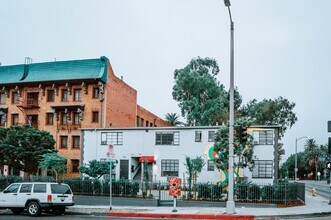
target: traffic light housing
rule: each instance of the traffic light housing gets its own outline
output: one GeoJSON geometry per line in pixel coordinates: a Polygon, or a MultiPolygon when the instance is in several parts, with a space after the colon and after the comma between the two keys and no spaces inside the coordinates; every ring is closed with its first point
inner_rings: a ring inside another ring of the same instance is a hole
{"type": "Polygon", "coordinates": [[[236,132],[235,133],[238,138],[240,143],[245,143],[247,140],[247,127],[241,126],[236,126],[236,130],[235,128],[236,132]]]}
{"type": "Polygon", "coordinates": [[[247,131],[247,127],[241,127],[241,132],[240,133],[241,135],[240,142],[243,143],[247,141],[247,135],[248,135],[247,131]]]}

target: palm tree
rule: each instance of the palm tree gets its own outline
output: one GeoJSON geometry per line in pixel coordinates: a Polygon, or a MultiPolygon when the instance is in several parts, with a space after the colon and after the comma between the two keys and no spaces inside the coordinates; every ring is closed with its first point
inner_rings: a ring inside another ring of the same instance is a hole
{"type": "Polygon", "coordinates": [[[167,113],[165,116],[165,120],[173,126],[175,126],[182,125],[183,123],[179,121],[179,117],[181,117],[176,113],[167,113]]]}
{"type": "Polygon", "coordinates": [[[305,144],[304,154],[302,162],[302,165],[305,167],[306,171],[313,173],[314,173],[315,170],[315,178],[317,181],[317,171],[323,169],[324,165],[324,163],[323,162],[318,160],[318,157],[324,156],[324,153],[322,148],[317,145],[316,140],[312,139],[308,139],[305,144]]]}

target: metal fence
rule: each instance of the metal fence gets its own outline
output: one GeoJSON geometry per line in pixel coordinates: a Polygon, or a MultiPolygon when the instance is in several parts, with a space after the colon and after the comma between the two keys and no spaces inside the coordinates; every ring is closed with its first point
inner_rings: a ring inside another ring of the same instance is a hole
{"type": "MultiPolygon", "coordinates": [[[[255,184],[245,181],[244,182],[235,184],[234,191],[234,198],[236,202],[251,203],[287,204],[300,201],[304,203],[305,201],[305,183],[296,183],[282,182],[275,184],[255,184]]],[[[158,199],[160,201],[169,201],[173,199],[168,194],[169,184],[167,181],[161,182],[145,182],[129,180],[112,180],[112,193],[114,197],[138,197],[158,199]]],[[[181,196],[178,197],[178,200],[191,200],[200,201],[223,202],[227,201],[227,187],[218,184],[210,183],[199,183],[190,185],[186,184],[182,184],[182,189],[181,196]]],[[[57,181],[70,185],[70,186],[75,195],[104,196],[109,196],[110,187],[109,186],[109,180],[94,180],[90,179],[86,180],[78,179],[61,179],[57,181]]],[[[39,178],[31,178],[28,180],[13,176],[5,177],[0,177],[0,190],[2,191],[5,187],[14,182],[30,181],[41,182],[55,182],[55,180],[51,178],[47,178],[43,177],[39,178]]]]}

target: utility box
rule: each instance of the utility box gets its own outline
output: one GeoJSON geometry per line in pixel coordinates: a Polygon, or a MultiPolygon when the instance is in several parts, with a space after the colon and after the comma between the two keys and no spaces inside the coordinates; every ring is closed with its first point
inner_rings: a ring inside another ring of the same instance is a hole
{"type": "Polygon", "coordinates": [[[174,177],[176,178],[170,178],[169,185],[169,196],[180,196],[181,194],[181,180],[182,179],[174,177]]]}

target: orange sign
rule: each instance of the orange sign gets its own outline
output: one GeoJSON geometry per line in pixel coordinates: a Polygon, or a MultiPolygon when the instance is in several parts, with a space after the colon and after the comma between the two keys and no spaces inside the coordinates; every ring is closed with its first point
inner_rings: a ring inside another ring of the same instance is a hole
{"type": "Polygon", "coordinates": [[[181,194],[181,180],[182,179],[174,177],[176,178],[170,178],[169,187],[169,196],[180,196],[181,194]]]}

